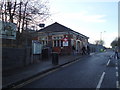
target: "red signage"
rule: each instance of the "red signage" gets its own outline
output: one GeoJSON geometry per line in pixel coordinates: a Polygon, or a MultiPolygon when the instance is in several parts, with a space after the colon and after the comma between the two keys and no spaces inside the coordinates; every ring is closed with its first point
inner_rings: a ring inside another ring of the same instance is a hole
{"type": "Polygon", "coordinates": [[[66,42],[68,41],[68,38],[63,38],[63,41],[66,42]]]}
{"type": "Polygon", "coordinates": [[[64,38],[63,41],[63,46],[68,46],[68,38],[64,38]]]}

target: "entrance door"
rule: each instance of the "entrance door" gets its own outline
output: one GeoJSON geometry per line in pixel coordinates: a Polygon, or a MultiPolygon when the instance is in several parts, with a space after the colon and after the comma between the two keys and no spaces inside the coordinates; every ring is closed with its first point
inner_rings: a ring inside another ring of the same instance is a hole
{"type": "Polygon", "coordinates": [[[80,41],[77,41],[76,48],[77,52],[80,53],[80,48],[81,50],[80,45],[80,41]]]}

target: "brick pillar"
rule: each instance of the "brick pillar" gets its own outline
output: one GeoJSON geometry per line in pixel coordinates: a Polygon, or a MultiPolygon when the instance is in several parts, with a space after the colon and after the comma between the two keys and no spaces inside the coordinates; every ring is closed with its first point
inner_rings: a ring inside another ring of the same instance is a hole
{"type": "Polygon", "coordinates": [[[48,46],[50,47],[54,46],[52,44],[52,36],[48,36],[48,46]]]}

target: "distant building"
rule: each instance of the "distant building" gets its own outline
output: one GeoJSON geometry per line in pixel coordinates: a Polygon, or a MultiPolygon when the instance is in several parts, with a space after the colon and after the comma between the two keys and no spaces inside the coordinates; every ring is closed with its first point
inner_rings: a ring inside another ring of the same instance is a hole
{"type": "Polygon", "coordinates": [[[103,51],[107,48],[103,47],[105,46],[93,44],[89,44],[90,48],[90,52],[101,52],[102,49],[103,51]]]}
{"type": "Polygon", "coordinates": [[[38,39],[42,44],[45,47],[51,47],[53,51],[53,52],[57,52],[61,54],[66,53],[66,54],[70,54],[72,51],[72,47],[74,47],[77,52],[80,53],[81,53],[81,49],[84,45],[86,47],[88,44],[88,40],[90,38],[86,36],[73,30],[72,30],[69,28],[56,22],[38,31],[38,39]]]}

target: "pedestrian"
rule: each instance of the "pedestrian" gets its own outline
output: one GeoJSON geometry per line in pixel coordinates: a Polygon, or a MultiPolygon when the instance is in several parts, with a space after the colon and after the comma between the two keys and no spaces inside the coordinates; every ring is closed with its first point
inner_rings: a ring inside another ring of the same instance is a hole
{"type": "Polygon", "coordinates": [[[82,48],[82,55],[86,55],[86,49],[84,45],[82,48]]]}
{"type": "Polygon", "coordinates": [[[75,48],[76,47],[72,46],[73,55],[75,55],[75,48]]]}
{"type": "Polygon", "coordinates": [[[90,52],[90,48],[91,47],[87,46],[87,53],[89,56],[90,52]]]}
{"type": "Polygon", "coordinates": [[[115,52],[114,57],[115,58],[119,59],[118,51],[118,47],[116,45],[114,51],[115,52]]]}

